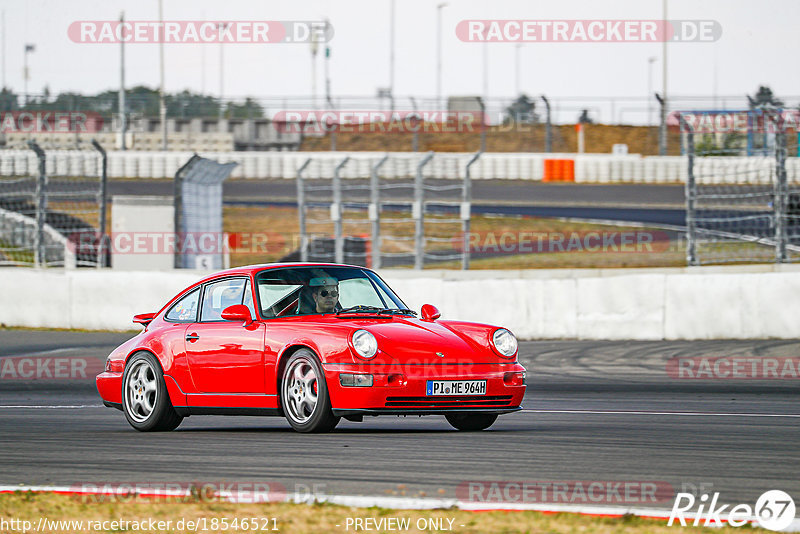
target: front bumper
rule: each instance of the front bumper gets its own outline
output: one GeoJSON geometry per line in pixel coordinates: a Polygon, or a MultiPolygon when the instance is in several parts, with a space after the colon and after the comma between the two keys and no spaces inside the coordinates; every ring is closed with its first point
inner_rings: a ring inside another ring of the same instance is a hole
{"type": "Polygon", "coordinates": [[[504,364],[430,365],[408,365],[389,371],[367,364],[323,364],[334,416],[363,415],[439,415],[456,412],[478,412],[502,414],[519,410],[526,390],[526,385],[510,385],[507,380],[509,374],[525,372],[525,368],[517,363],[504,364]],[[426,395],[427,380],[487,380],[486,395],[432,396],[426,395]],[[373,374],[373,385],[369,387],[353,387],[341,386],[339,378],[340,373],[373,374]]]}

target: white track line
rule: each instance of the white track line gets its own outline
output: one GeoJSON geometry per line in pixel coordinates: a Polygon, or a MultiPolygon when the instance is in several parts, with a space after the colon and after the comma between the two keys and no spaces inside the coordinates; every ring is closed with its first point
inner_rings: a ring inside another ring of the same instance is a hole
{"type": "Polygon", "coordinates": [[[614,415],[654,415],[677,416],[691,416],[702,417],[706,416],[723,417],[743,417],[788,418],[800,418],[800,414],[778,414],[750,413],[734,413],[712,412],[670,412],[648,411],[601,410],[557,410],[535,409],[522,409],[521,412],[549,414],[600,414],[605,415],[609,414],[614,415]]]}
{"type": "MultiPolygon", "coordinates": [[[[670,515],[670,510],[662,509],[630,508],[617,506],[536,504],[532,503],[491,503],[464,501],[456,499],[418,498],[378,496],[330,495],[319,496],[292,493],[275,500],[275,502],[293,502],[298,504],[324,502],[343,506],[361,508],[379,507],[400,510],[423,510],[456,508],[467,511],[479,511],[504,510],[572,513],[589,516],[620,517],[627,515],[633,515],[667,521],[670,515]]],[[[67,486],[0,486],[0,493],[8,493],[20,491],[45,492],[55,492],[63,494],[85,495],[100,494],[130,494],[130,489],[105,491],[83,491],[67,486]]],[[[189,490],[171,490],[156,488],[149,492],[146,488],[141,491],[133,490],[143,497],[180,497],[189,495],[189,490]]],[[[265,502],[247,499],[250,497],[263,499],[264,493],[246,495],[238,493],[227,495],[219,495],[220,499],[232,502],[265,502]]],[[[800,532],[800,519],[795,519],[785,531],[800,532]]],[[[687,520],[696,518],[694,514],[684,514],[687,520]]],[[[721,519],[728,520],[727,514],[721,514],[721,519]]],[[[756,518],[749,518],[752,523],[756,518]]]]}
{"type": "Polygon", "coordinates": [[[0,409],[72,409],[95,408],[103,408],[103,405],[0,405],[0,409]]]}

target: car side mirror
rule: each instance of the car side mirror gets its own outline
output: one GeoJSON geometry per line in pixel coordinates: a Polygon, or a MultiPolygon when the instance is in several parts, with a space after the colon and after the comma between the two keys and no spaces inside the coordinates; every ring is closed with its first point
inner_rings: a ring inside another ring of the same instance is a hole
{"type": "Polygon", "coordinates": [[[425,321],[433,321],[441,317],[441,312],[434,305],[428,304],[424,304],[421,309],[421,319],[425,321]]]}
{"type": "Polygon", "coordinates": [[[222,319],[229,321],[243,321],[245,327],[254,321],[248,307],[242,304],[238,304],[227,307],[223,310],[221,314],[222,319]]]}

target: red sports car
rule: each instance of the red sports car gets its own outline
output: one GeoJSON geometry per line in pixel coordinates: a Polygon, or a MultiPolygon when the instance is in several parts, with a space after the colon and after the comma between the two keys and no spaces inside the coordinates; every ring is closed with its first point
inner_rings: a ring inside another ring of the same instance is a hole
{"type": "Polygon", "coordinates": [[[332,431],[341,418],[360,422],[365,415],[442,415],[458,430],[483,430],[493,424],[498,415],[519,410],[525,391],[525,369],[517,362],[517,340],[509,330],[484,324],[441,320],[435,306],[424,305],[418,318],[374,271],[361,267],[332,264],[291,263],[240,267],[211,275],[179,293],[158,312],[134,316],[134,322],[144,325],[144,330],[112,352],[96,382],[105,405],[122,410],[132,427],[141,431],[174,430],[187,415],[284,415],[294,429],[303,433],[332,431]]]}

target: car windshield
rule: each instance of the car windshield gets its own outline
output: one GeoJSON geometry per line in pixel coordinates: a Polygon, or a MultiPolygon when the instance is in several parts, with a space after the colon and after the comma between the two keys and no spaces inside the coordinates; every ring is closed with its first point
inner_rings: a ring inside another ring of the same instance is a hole
{"type": "Polygon", "coordinates": [[[262,317],[266,318],[298,315],[348,313],[412,313],[406,306],[378,276],[370,271],[354,267],[311,266],[305,267],[278,268],[261,271],[256,278],[262,317]]]}

